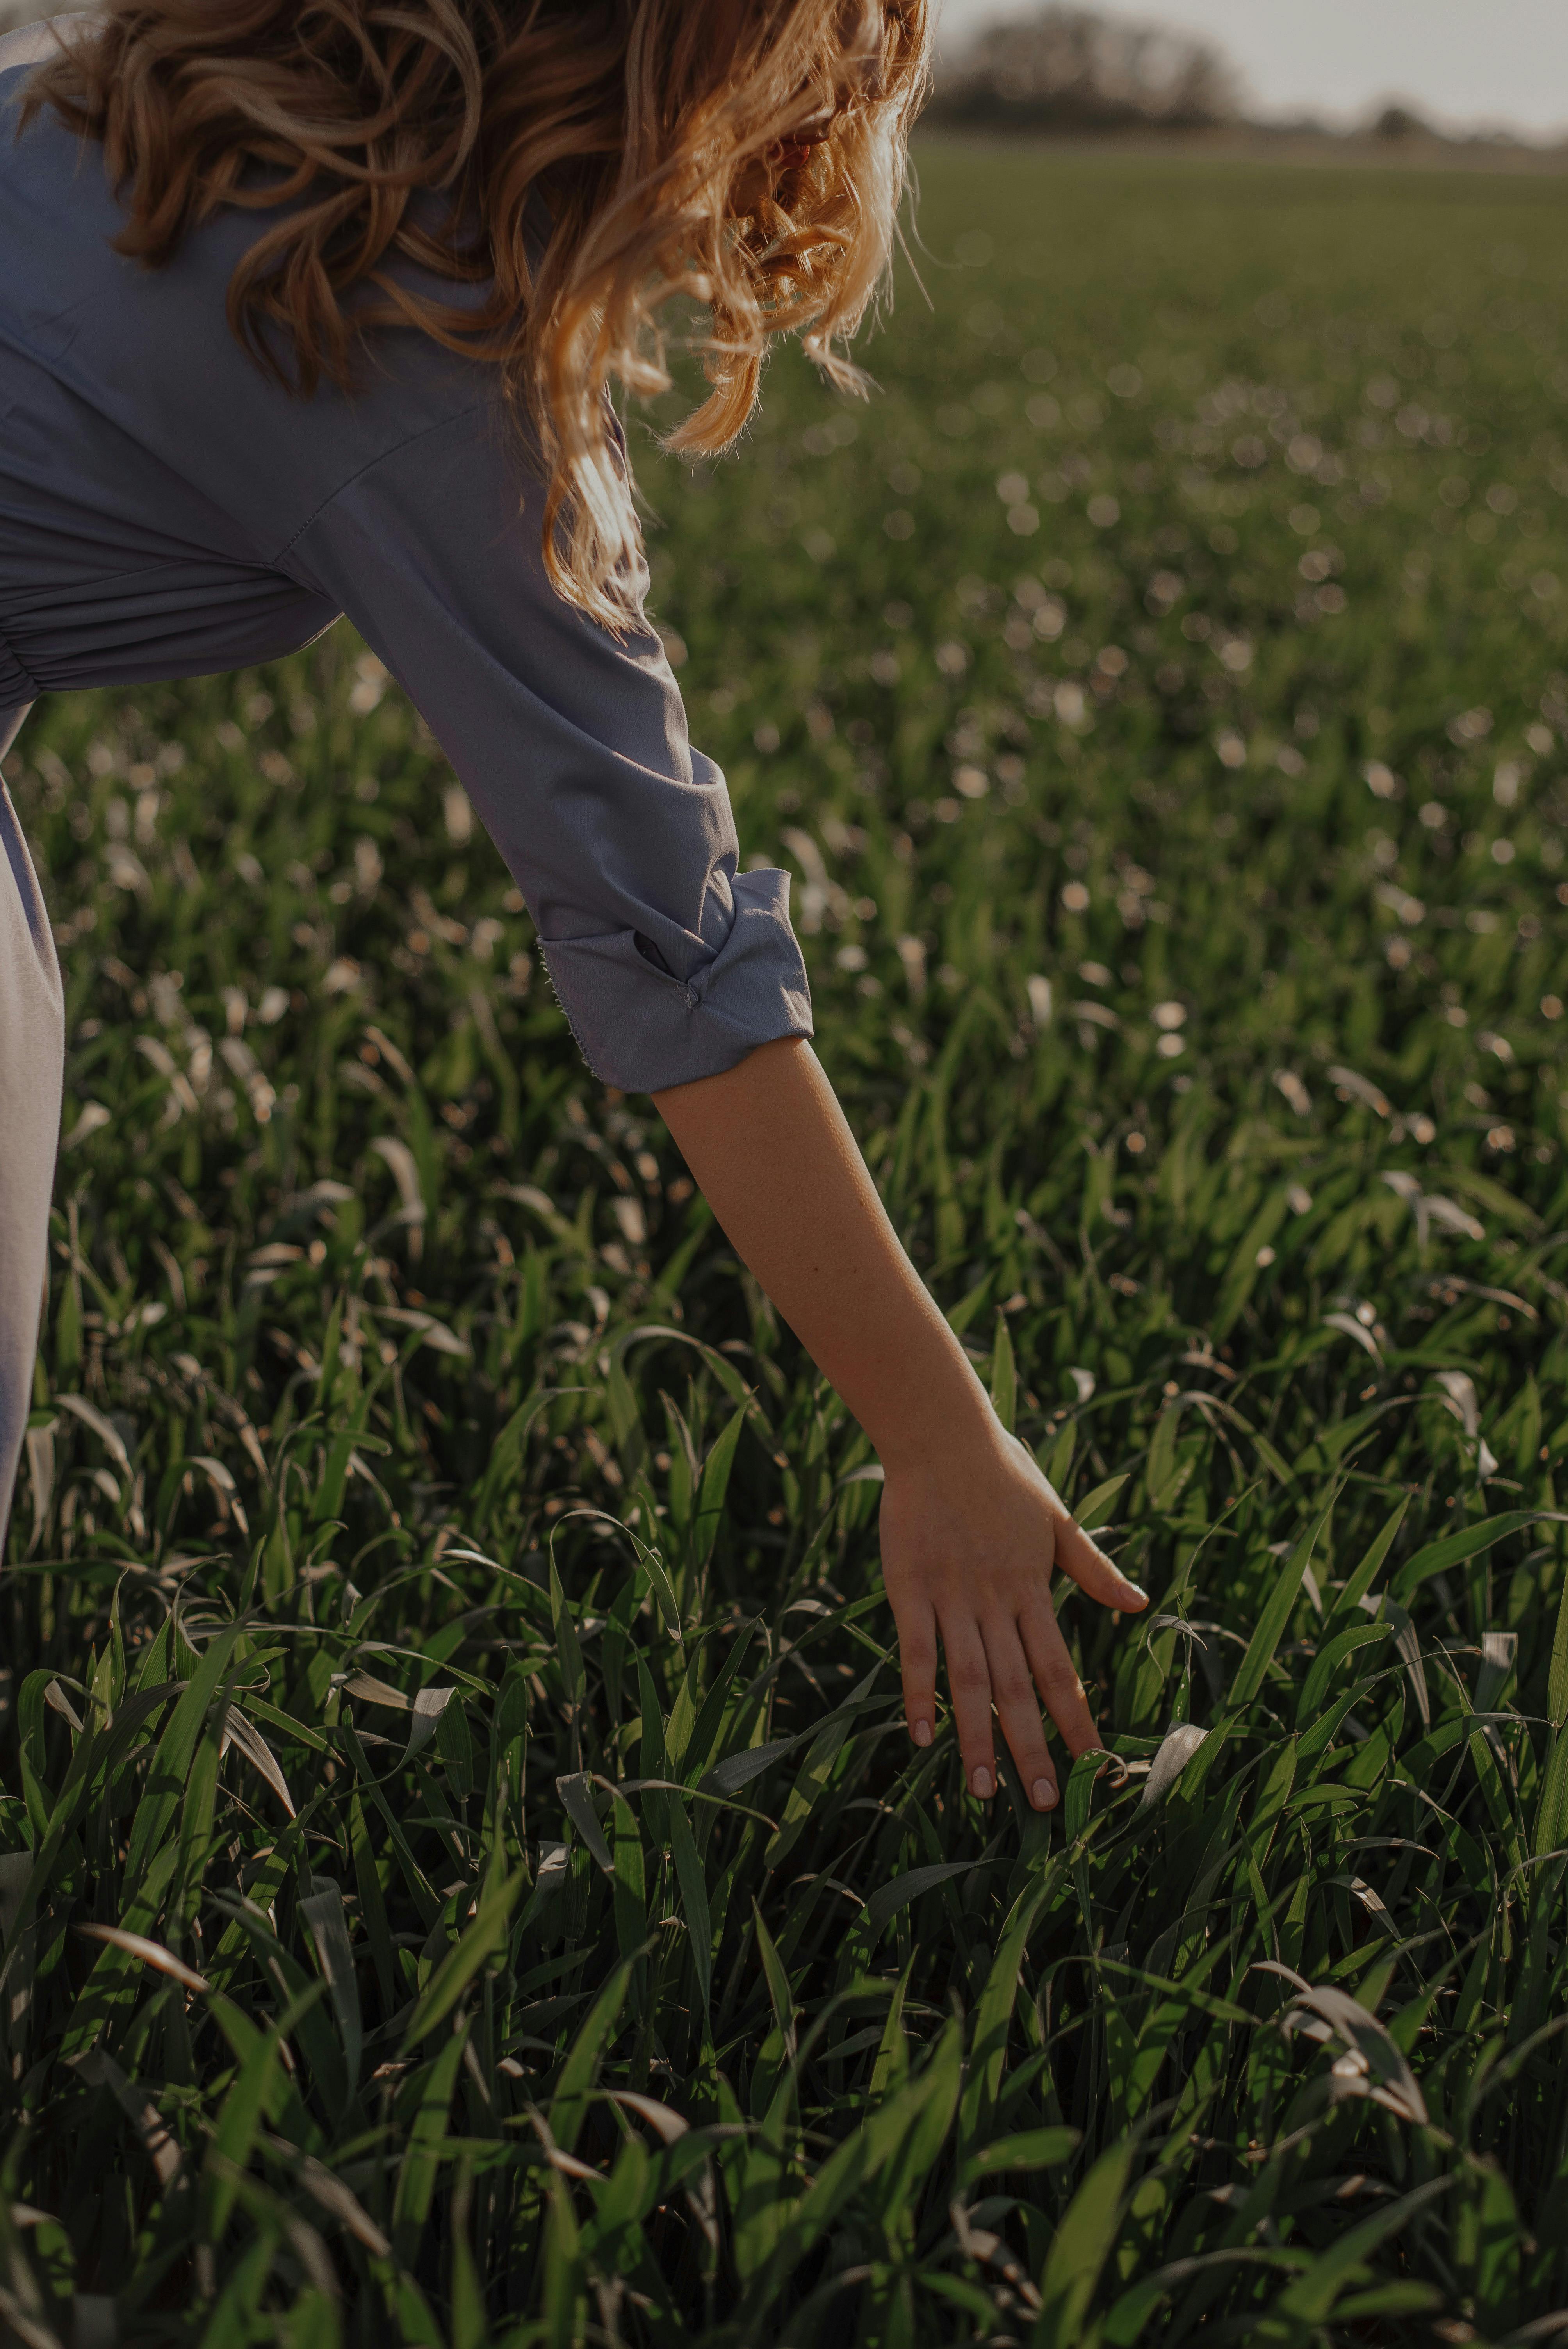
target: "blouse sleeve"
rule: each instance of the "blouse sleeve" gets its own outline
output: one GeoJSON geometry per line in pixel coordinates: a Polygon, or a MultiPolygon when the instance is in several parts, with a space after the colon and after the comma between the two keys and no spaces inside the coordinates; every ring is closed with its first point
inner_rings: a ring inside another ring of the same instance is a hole
{"type": "Polygon", "coordinates": [[[651,1092],[721,1071],[769,1040],[812,1033],[808,980],[788,914],[789,874],[779,868],[738,872],[737,835],[723,772],[688,743],[683,704],[657,636],[645,627],[621,641],[558,595],[543,569],[535,497],[520,515],[516,472],[489,405],[440,423],[379,458],[339,491],[282,553],[280,565],[335,601],[408,694],[445,750],[529,905],[553,986],[591,1071],[624,1091],[651,1092]]]}

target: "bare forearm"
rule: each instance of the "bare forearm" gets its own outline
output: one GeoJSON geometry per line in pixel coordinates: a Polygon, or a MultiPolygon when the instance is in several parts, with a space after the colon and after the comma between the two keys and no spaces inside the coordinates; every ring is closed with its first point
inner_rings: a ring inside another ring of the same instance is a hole
{"type": "Polygon", "coordinates": [[[1147,1599],[1078,1528],[1027,1451],[1004,1432],[966,1356],[901,1247],[831,1089],[808,1044],[796,1039],[762,1046],[725,1073],[653,1096],[727,1236],[873,1442],[886,1472],[878,1517],[883,1576],[897,1626],[908,1725],[917,1745],[934,1737],[938,1641],[944,1651],[968,1787],[982,1801],[995,1794],[993,1703],[1022,1782],[1036,1809],[1049,1810],[1059,1797],[1034,1691],[1043,1697],[1073,1755],[1095,1750],[1100,1740],[1064,1643],[1048,1588],[1057,1564],[1098,1601],[1119,1609],[1141,1609],[1147,1599]]]}
{"type": "Polygon", "coordinates": [[[808,1042],[791,1038],[760,1047],[723,1074],[655,1094],[656,1106],[730,1241],[870,1437],[884,1464],[950,1446],[969,1435],[988,1443],[998,1427],[975,1371],[899,1243],[834,1093],[808,1042]]]}

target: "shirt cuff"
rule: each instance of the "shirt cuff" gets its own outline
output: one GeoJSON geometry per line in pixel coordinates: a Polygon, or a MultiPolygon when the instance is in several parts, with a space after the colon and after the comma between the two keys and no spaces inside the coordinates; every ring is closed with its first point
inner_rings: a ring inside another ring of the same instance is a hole
{"type": "Polygon", "coordinates": [[[731,883],[736,918],[718,953],[684,981],[644,956],[633,928],[585,937],[539,941],[551,980],[584,1060],[596,1079],[625,1092],[650,1092],[724,1071],[769,1040],[813,1034],[809,988],[801,952],[788,918],[789,874],[776,867],[737,874],[731,883]]]}

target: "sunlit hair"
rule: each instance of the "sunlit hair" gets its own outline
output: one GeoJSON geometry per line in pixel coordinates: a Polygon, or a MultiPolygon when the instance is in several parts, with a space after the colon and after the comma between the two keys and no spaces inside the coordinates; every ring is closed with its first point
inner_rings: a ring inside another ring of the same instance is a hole
{"type": "Polygon", "coordinates": [[[108,0],[107,15],[63,35],[64,52],[34,73],[23,120],[46,104],[101,147],[127,217],[117,248],[155,267],[168,261],[187,232],[227,205],[269,215],[230,284],[229,322],[260,363],[298,392],[357,379],[366,329],[401,322],[500,369],[505,392],[542,454],[542,534],[546,563],[561,593],[614,627],[628,618],[640,554],[637,521],[614,427],[613,384],[640,398],[666,390],[666,305],[700,305],[707,398],[667,439],[679,450],[713,453],[735,439],[753,409],[769,337],[788,330],[841,386],[858,380],[842,352],[885,279],[904,175],[907,132],[926,85],[927,0],[108,0]],[[442,302],[413,291],[396,259],[490,292],[442,302]],[[800,166],[779,172],[779,151],[805,124],[827,134],[800,166]]]}

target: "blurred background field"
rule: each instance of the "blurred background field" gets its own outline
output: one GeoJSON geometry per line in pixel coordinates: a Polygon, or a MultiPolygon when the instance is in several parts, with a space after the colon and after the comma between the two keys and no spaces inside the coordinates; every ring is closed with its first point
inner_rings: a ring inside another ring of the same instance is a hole
{"type": "Polygon", "coordinates": [[[6,1549],[5,2319],[27,2341],[1028,2344],[1544,2342],[1568,2327],[1568,2107],[1561,2060],[1568,1826],[1563,909],[1568,903],[1568,266],[1552,182],[1070,156],[925,140],[919,242],[857,404],[784,357],[738,456],[686,471],[643,445],[657,606],[699,740],[728,770],[745,859],[789,866],[825,1060],[903,1233],[1011,1423],[1156,1603],[1137,1625],[1061,1607],[1118,1767],[1076,1770],[1057,1818],[967,1798],[947,1727],[918,1755],[903,1736],[867,1445],[722,1242],[645,1102],[603,1094],[578,1063],[517,896],[419,720],[346,628],[265,672],[40,704],[5,769],[47,882],[68,985],[71,1053],[45,1348],[6,1549]]]}

